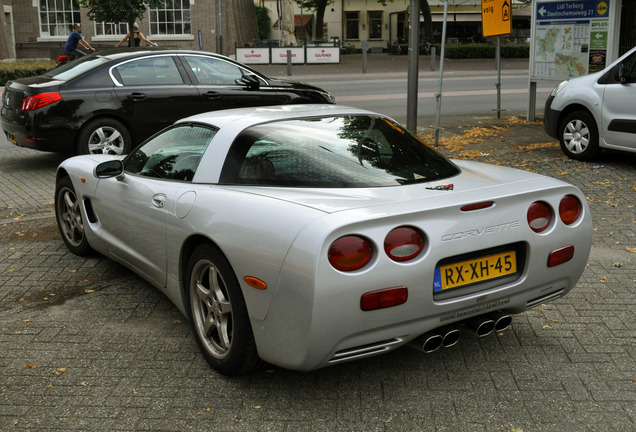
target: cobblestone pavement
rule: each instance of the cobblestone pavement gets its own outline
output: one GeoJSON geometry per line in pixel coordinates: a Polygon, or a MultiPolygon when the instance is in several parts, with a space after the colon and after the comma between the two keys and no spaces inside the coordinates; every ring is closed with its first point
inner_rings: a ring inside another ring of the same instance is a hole
{"type": "Polygon", "coordinates": [[[632,431],[636,429],[636,155],[605,153],[599,160],[589,164],[568,160],[543,132],[540,124],[528,124],[510,119],[466,118],[447,120],[440,150],[453,157],[468,157],[543,173],[576,184],[587,196],[595,226],[593,250],[586,271],[570,295],[514,317],[512,329],[480,339],[464,335],[458,345],[428,355],[406,348],[375,358],[339,365],[304,374],[271,368],[241,378],[222,377],[210,369],[200,355],[186,320],[162,294],[121,266],[103,257],[80,258],[69,253],[60,238],[53,215],[54,171],[62,156],[0,145],[0,373],[0,431],[186,431],[500,431],[632,431]]]}

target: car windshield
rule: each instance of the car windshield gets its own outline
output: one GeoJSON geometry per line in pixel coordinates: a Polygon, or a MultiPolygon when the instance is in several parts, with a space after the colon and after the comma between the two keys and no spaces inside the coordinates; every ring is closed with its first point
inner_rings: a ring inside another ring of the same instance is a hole
{"type": "Polygon", "coordinates": [[[346,188],[390,186],[439,180],[457,175],[460,171],[452,162],[392,121],[383,117],[367,115],[358,115],[278,121],[254,126],[243,131],[233,143],[221,173],[220,184],[239,184],[306,187],[342,187],[346,188]]]}
{"type": "Polygon", "coordinates": [[[109,60],[102,57],[86,56],[67,63],[53,69],[43,74],[44,75],[53,78],[65,81],[68,81],[77,77],[107,62],[109,60]]]}

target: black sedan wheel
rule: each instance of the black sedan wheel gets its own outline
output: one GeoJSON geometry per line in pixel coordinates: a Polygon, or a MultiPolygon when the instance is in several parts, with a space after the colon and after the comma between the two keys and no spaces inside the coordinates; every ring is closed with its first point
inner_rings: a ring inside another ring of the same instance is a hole
{"type": "Polygon", "coordinates": [[[204,356],[211,366],[219,372],[228,375],[236,375],[251,372],[261,363],[257,353],[245,302],[237,279],[229,263],[220,251],[207,243],[196,248],[189,261],[186,276],[187,291],[191,324],[199,346],[204,356]]]}
{"type": "Polygon", "coordinates": [[[80,201],[77,196],[70,178],[64,176],[56,183],[55,202],[55,208],[57,224],[63,240],[70,251],[78,255],[83,256],[90,255],[93,251],[86,238],[83,220],[80,205],[80,201]]]}
{"type": "Polygon", "coordinates": [[[130,153],[131,148],[131,138],[129,133],[125,126],[116,120],[108,118],[91,120],[83,129],[79,137],[77,154],[105,154],[118,155],[130,153]]]}
{"type": "Polygon", "coordinates": [[[568,114],[560,125],[560,144],[563,152],[570,158],[578,160],[590,160],[595,158],[600,153],[598,130],[596,123],[592,115],[585,111],[578,111],[568,114]]]}

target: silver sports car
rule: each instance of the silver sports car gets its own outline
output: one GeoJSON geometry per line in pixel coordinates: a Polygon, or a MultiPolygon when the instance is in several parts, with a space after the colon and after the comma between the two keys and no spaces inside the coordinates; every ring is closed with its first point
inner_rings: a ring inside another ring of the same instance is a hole
{"type": "Polygon", "coordinates": [[[379,114],[353,108],[325,105],[301,105],[219,111],[186,118],[152,137],[127,156],[89,155],[70,158],[59,166],[56,183],[56,217],[64,241],[71,251],[81,256],[96,251],[127,266],[165,293],[188,318],[204,357],[219,373],[244,374],[266,362],[286,368],[305,371],[384,353],[407,344],[427,352],[454,344],[464,330],[483,336],[509,327],[510,315],[565,295],[575,284],[584,269],[591,248],[592,223],[584,195],[573,185],[534,173],[473,162],[449,160],[390,119],[379,114]]]}

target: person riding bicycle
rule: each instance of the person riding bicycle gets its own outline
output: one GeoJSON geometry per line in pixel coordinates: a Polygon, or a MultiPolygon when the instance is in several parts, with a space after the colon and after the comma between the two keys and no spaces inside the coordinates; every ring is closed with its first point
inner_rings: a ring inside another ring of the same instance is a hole
{"type": "Polygon", "coordinates": [[[77,57],[85,56],[86,54],[78,48],[78,44],[79,45],[88,50],[95,51],[95,50],[83,37],[81,33],[81,24],[75,22],[74,28],[68,38],[64,48],[65,53],[73,59],[77,57]]]}
{"type": "Polygon", "coordinates": [[[158,46],[158,44],[154,43],[144,36],[144,35],[139,29],[139,25],[135,22],[133,33],[129,32],[114,46],[117,48],[128,39],[128,46],[130,47],[134,46],[135,47],[139,47],[142,40],[149,45],[158,46]]]}

